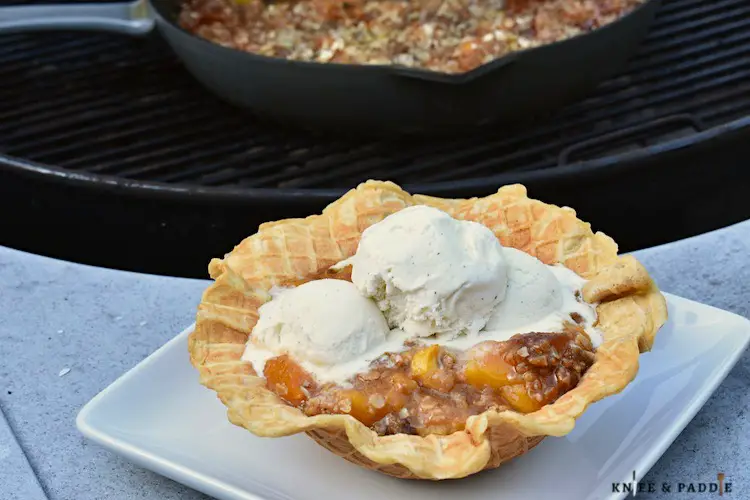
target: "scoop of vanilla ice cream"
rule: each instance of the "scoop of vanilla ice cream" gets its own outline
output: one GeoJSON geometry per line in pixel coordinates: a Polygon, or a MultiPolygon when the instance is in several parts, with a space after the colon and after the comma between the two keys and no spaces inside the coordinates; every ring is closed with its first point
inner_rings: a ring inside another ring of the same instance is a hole
{"type": "Polygon", "coordinates": [[[253,343],[260,348],[277,354],[286,353],[301,361],[306,361],[320,365],[329,365],[344,363],[357,357],[374,347],[385,342],[389,327],[383,315],[373,301],[362,296],[354,285],[347,281],[332,279],[322,279],[308,282],[297,287],[285,290],[259,308],[259,319],[252,332],[253,343]]]}
{"type": "Polygon", "coordinates": [[[512,329],[519,328],[546,317],[553,312],[561,310],[563,305],[563,292],[561,284],[548,266],[536,258],[522,251],[511,248],[504,248],[503,252],[508,265],[507,277],[508,281],[507,293],[504,299],[493,312],[486,326],[486,330],[512,329]]]}
{"type": "MultiPolygon", "coordinates": [[[[510,339],[514,334],[533,332],[561,332],[565,324],[574,321],[572,314],[578,314],[578,320],[586,330],[594,346],[598,347],[603,341],[602,333],[594,326],[597,320],[595,305],[579,301],[575,293],[582,289],[586,280],[562,265],[546,265],[537,259],[519,250],[511,248],[503,248],[503,252],[508,265],[508,285],[505,298],[492,313],[484,329],[480,334],[483,338],[500,341],[510,339]]],[[[457,347],[466,348],[465,344],[457,347]]]]}
{"type": "Polygon", "coordinates": [[[486,227],[478,223],[458,220],[437,209],[424,206],[413,206],[396,212],[363,232],[356,254],[339,265],[352,264],[352,281],[363,295],[375,299],[392,327],[399,327],[412,336],[426,337],[436,333],[452,335],[474,333],[483,328],[492,310],[505,297],[507,269],[501,246],[493,233],[486,227]]]}

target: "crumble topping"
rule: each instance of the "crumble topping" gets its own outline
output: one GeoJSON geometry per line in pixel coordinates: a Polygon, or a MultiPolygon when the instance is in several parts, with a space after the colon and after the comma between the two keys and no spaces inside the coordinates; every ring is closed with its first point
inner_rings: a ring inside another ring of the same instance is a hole
{"type": "Polygon", "coordinates": [[[643,0],[282,0],[188,0],[183,6],[178,23],[186,30],[217,44],[266,56],[323,63],[397,65],[449,73],[465,72],[509,53],[552,43],[592,31],[616,20],[640,5],[643,0]]]}

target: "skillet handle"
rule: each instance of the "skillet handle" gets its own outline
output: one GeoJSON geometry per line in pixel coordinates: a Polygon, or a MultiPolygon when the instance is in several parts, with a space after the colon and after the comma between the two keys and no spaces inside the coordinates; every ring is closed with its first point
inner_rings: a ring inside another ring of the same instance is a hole
{"type": "Polygon", "coordinates": [[[110,3],[58,4],[4,7],[0,8],[0,33],[64,30],[79,30],[104,31],[132,35],[143,35],[151,31],[154,26],[154,22],[149,13],[146,0],[138,0],[134,2],[110,3]]]}

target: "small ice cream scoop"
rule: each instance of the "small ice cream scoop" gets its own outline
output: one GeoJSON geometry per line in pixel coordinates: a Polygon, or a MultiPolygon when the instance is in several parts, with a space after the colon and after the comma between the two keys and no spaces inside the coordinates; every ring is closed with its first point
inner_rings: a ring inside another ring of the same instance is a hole
{"type": "Polygon", "coordinates": [[[299,361],[322,365],[333,365],[345,363],[384,343],[389,332],[389,327],[383,315],[373,301],[361,295],[351,282],[334,279],[322,279],[309,282],[294,288],[285,290],[259,308],[259,319],[252,332],[253,343],[260,348],[278,354],[287,353],[299,361]]]}
{"type": "Polygon", "coordinates": [[[435,334],[444,334],[449,337],[475,333],[484,327],[492,310],[505,296],[507,281],[507,268],[500,243],[490,229],[479,223],[458,220],[437,209],[425,206],[412,206],[399,211],[363,231],[356,255],[338,264],[337,269],[352,264],[352,281],[363,295],[373,298],[385,315],[391,327],[400,328],[412,336],[426,337],[435,334]]]}
{"type": "Polygon", "coordinates": [[[508,330],[519,329],[556,311],[561,311],[563,307],[563,290],[561,284],[550,268],[534,257],[522,251],[510,248],[505,248],[504,253],[505,258],[509,265],[508,278],[508,292],[505,298],[492,313],[486,326],[487,330],[503,329],[508,330]]]}

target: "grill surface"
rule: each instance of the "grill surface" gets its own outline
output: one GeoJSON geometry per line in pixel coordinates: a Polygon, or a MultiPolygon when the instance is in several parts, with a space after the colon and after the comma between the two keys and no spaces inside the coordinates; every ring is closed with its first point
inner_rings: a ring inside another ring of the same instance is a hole
{"type": "Polygon", "coordinates": [[[666,0],[645,44],[623,74],[603,84],[591,97],[539,122],[514,129],[489,129],[446,140],[408,139],[383,141],[309,136],[255,121],[251,116],[216,99],[191,79],[158,36],[140,40],[106,34],[58,33],[0,36],[0,153],[74,171],[156,183],[223,188],[288,188],[314,190],[349,187],[365,178],[387,178],[411,187],[468,179],[496,180],[503,174],[542,170],[641,150],[699,132],[750,114],[750,4],[745,0],[666,0]]]}
{"type": "Polygon", "coordinates": [[[750,217],[747,195],[750,175],[743,159],[750,156],[750,4],[747,0],[665,0],[648,40],[623,74],[605,83],[588,98],[554,115],[514,128],[467,131],[464,137],[434,140],[367,141],[341,137],[315,137],[263,123],[213,97],[188,75],[157,35],[143,40],[91,33],[53,33],[0,36],[0,214],[0,245],[89,264],[160,274],[205,277],[208,259],[224,254],[262,222],[317,213],[344,190],[367,178],[392,178],[414,192],[460,197],[486,195],[507,182],[525,182],[532,196],[557,204],[575,207],[581,218],[616,238],[623,252],[655,245],[714,229],[750,217]]]}

